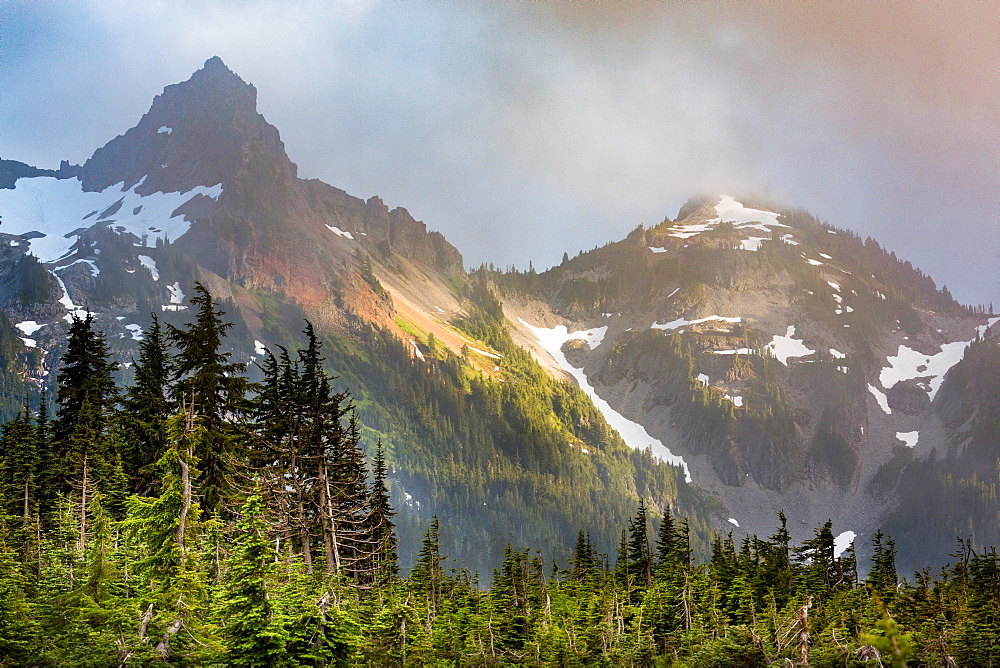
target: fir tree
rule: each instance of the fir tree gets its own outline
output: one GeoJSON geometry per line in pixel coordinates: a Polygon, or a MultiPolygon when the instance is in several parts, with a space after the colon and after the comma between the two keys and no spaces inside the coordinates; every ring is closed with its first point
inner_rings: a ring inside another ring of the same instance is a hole
{"type": "Polygon", "coordinates": [[[237,523],[231,554],[227,562],[227,571],[223,582],[219,613],[225,624],[224,636],[228,648],[227,663],[236,666],[270,666],[284,663],[288,633],[276,616],[268,593],[270,573],[274,567],[274,557],[263,516],[264,509],[260,497],[253,495],[248,498],[241,510],[242,519],[237,523]]]}
{"type": "Polygon", "coordinates": [[[130,489],[140,493],[149,493],[153,487],[152,465],[159,460],[166,448],[166,422],[173,410],[169,398],[170,360],[161,326],[155,314],[151,314],[152,323],[139,346],[139,360],[133,360],[135,367],[134,384],[126,390],[119,415],[120,428],[126,472],[130,479],[130,489]]]}
{"type": "Polygon", "coordinates": [[[224,312],[215,308],[215,303],[210,293],[199,281],[194,286],[195,295],[189,300],[196,311],[195,321],[183,329],[168,325],[168,338],[177,350],[173,372],[172,398],[177,405],[192,405],[206,431],[205,443],[195,454],[201,462],[203,470],[202,488],[205,510],[213,514],[221,511],[230,491],[233,472],[233,431],[229,425],[230,417],[239,414],[249,384],[244,375],[246,364],[230,362],[231,353],[222,351],[222,342],[232,323],[223,321],[224,312]]]}
{"type": "Polygon", "coordinates": [[[374,572],[376,581],[383,582],[397,576],[398,572],[396,551],[397,543],[392,518],[395,514],[390,503],[382,443],[380,439],[377,444],[376,454],[373,464],[373,481],[370,494],[369,535],[374,547],[372,571],[374,572]]]}

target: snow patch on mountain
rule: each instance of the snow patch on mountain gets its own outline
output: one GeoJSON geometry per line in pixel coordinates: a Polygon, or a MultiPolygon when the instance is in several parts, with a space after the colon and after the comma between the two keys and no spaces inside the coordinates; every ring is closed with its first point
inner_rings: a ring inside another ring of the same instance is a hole
{"type": "Polygon", "coordinates": [[[350,240],[354,240],[354,237],[351,232],[344,231],[335,226],[327,225],[326,227],[335,234],[342,237],[350,240]]]}
{"type": "Polygon", "coordinates": [[[33,320],[19,322],[14,326],[18,329],[26,336],[30,336],[47,325],[43,323],[41,324],[33,320]]]}
{"type": "Polygon", "coordinates": [[[155,261],[150,257],[143,255],[138,255],[137,258],[142,266],[146,268],[150,273],[154,281],[158,281],[159,275],[155,261]]]}
{"type": "Polygon", "coordinates": [[[904,443],[908,448],[913,448],[917,445],[919,438],[919,431],[912,431],[910,432],[896,432],[895,437],[904,443]]]}
{"type": "Polygon", "coordinates": [[[772,353],[775,358],[783,364],[787,366],[787,360],[790,358],[805,357],[816,352],[805,346],[803,340],[793,338],[795,331],[795,327],[789,324],[785,336],[775,335],[770,343],[766,346],[772,353]]]}
{"type": "Polygon", "coordinates": [[[869,383],[867,386],[869,390],[875,398],[879,406],[887,415],[891,415],[891,410],[888,404],[887,397],[884,393],[869,383]]]}
{"type": "Polygon", "coordinates": [[[838,535],[834,539],[834,558],[839,558],[851,545],[857,539],[857,534],[853,531],[848,530],[838,535]]]}
{"type": "Polygon", "coordinates": [[[570,340],[581,340],[585,341],[590,349],[592,350],[599,346],[603,340],[608,329],[607,325],[587,330],[577,331],[568,336],[570,340]]]}
{"type": "Polygon", "coordinates": [[[651,325],[651,329],[670,330],[676,329],[687,326],[715,320],[732,323],[737,323],[741,322],[741,317],[727,317],[712,315],[706,317],[690,321],[682,317],[676,320],[663,324],[655,322],[651,325]]]}
{"type": "MultiPolygon", "coordinates": [[[[130,233],[140,240],[153,229],[157,237],[175,240],[188,231],[191,223],[175,213],[177,209],[199,195],[217,199],[222,194],[222,185],[200,186],[184,193],[154,193],[144,196],[135,192],[142,182],[126,191],[121,182],[98,192],[84,192],[79,179],[56,179],[51,177],[19,178],[14,189],[0,189],[0,231],[15,235],[28,235],[34,232],[42,236],[22,240],[40,261],[50,263],[66,257],[71,253],[81,231],[95,224],[108,225],[120,233],[130,233]]],[[[156,238],[145,237],[144,246],[151,247],[155,245],[156,238]]]]}
{"type": "Polygon", "coordinates": [[[691,482],[690,470],[682,457],[675,455],[659,440],[649,435],[643,426],[626,418],[611,407],[609,403],[601,398],[590,384],[582,368],[578,368],[569,363],[561,349],[564,343],[570,339],[571,335],[566,326],[560,325],[554,328],[535,327],[522,319],[519,319],[534,335],[543,348],[549,353],[562,369],[572,376],[609,423],[629,446],[635,449],[651,448],[653,455],[673,465],[682,467],[685,473],[685,481],[691,482]]]}
{"type": "Polygon", "coordinates": [[[969,340],[943,344],[940,352],[933,355],[926,355],[901,344],[896,355],[887,357],[888,366],[883,368],[880,373],[880,382],[887,391],[898,383],[913,379],[927,379],[925,388],[932,402],[947,372],[964,357],[965,349],[971,344],[969,340]]]}

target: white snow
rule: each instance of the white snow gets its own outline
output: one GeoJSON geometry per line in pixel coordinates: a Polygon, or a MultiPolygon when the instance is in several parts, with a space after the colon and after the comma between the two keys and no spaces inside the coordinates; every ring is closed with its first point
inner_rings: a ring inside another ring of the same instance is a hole
{"type": "Polygon", "coordinates": [[[654,247],[650,246],[649,249],[650,250],[654,253],[663,253],[667,252],[667,249],[663,247],[654,247]]]}
{"type": "Polygon", "coordinates": [[[591,350],[599,346],[603,340],[608,328],[606,325],[588,330],[578,331],[571,334],[568,339],[577,340],[581,340],[585,341],[591,350]]]}
{"type": "Polygon", "coordinates": [[[728,522],[732,524],[738,528],[740,526],[737,520],[733,518],[728,518],[728,522]]]}
{"type": "Polygon", "coordinates": [[[821,262],[813,259],[807,259],[807,261],[810,265],[817,266],[823,266],[824,263],[821,262]]]}
{"type": "Polygon", "coordinates": [[[544,349],[555,359],[559,366],[573,377],[603,415],[611,427],[618,431],[625,443],[634,449],[651,448],[653,454],[666,462],[684,469],[686,482],[691,482],[691,474],[684,459],[674,454],[660,441],[650,436],[643,426],[626,418],[611,407],[605,400],[600,397],[589,383],[582,368],[576,368],[569,363],[561,349],[570,336],[566,326],[562,325],[552,328],[535,327],[521,319],[520,322],[531,330],[544,349]]]}
{"type": "Polygon", "coordinates": [[[45,236],[24,240],[32,254],[46,264],[70,255],[81,231],[99,222],[123,233],[128,232],[140,239],[147,235],[145,246],[154,246],[157,237],[175,240],[189,230],[190,223],[175,213],[178,208],[200,194],[217,200],[222,191],[222,185],[200,186],[184,193],[155,193],[142,197],[134,191],[139,185],[126,191],[121,183],[110,186],[99,192],[84,192],[79,179],[55,179],[51,177],[19,178],[15,189],[0,189],[0,231],[16,235],[38,232],[45,236]],[[98,217],[120,200],[121,204],[116,212],[104,218],[98,217]]]}
{"type": "Polygon", "coordinates": [[[740,241],[740,250],[758,251],[763,241],[767,240],[767,237],[752,237],[740,241]]]}
{"type": "Polygon", "coordinates": [[[832,348],[830,348],[830,353],[834,358],[838,359],[842,359],[846,358],[846,354],[838,351],[832,348]]]}
{"type": "Polygon", "coordinates": [[[725,317],[714,315],[705,317],[691,321],[689,321],[682,317],[678,319],[664,324],[660,324],[655,322],[651,325],[651,329],[670,330],[714,320],[732,323],[737,323],[741,321],[741,317],[725,317]]]}
{"type": "Polygon", "coordinates": [[[881,409],[888,415],[891,415],[891,410],[888,404],[886,395],[871,384],[868,384],[868,390],[872,393],[881,409]]]}
{"type": "Polygon", "coordinates": [[[680,289],[680,287],[677,287],[679,288],[675,288],[670,294],[668,294],[666,298],[668,299],[677,293],[680,289]]]}
{"type": "Polygon", "coordinates": [[[70,298],[64,282],[52,269],[49,273],[56,279],[62,291],[63,295],[58,301],[66,308],[69,313],[63,318],[67,322],[72,322],[73,316],[82,317],[86,314],[86,309],[81,308],[74,304],[70,298]]]}
{"type": "Polygon", "coordinates": [[[910,432],[896,432],[896,438],[904,443],[908,448],[913,448],[917,445],[919,437],[919,431],[912,431],[910,432]]]}
{"type": "Polygon", "coordinates": [[[702,385],[708,387],[710,380],[708,375],[703,373],[698,373],[696,380],[702,384],[702,385]]]}
{"type": "Polygon", "coordinates": [[[30,336],[47,325],[43,323],[41,324],[32,320],[31,320],[18,323],[14,326],[18,329],[26,336],[30,336]]]}
{"type": "Polygon", "coordinates": [[[800,243],[794,239],[791,234],[784,234],[781,238],[782,241],[787,244],[796,246],[800,243]]]}
{"type": "Polygon", "coordinates": [[[501,359],[503,355],[488,352],[474,347],[470,346],[470,350],[480,354],[486,356],[497,359],[501,359]]]}
{"type": "Polygon", "coordinates": [[[749,348],[738,348],[740,349],[718,350],[711,351],[712,354],[725,355],[749,355],[754,354],[754,350],[749,348]]]}
{"type": "Polygon", "coordinates": [[[743,397],[739,395],[733,396],[728,394],[724,394],[724,398],[730,401],[737,407],[743,407],[744,403],[743,397]]]}
{"type": "Polygon", "coordinates": [[[34,339],[29,338],[25,337],[19,337],[27,348],[32,348],[36,347],[37,343],[34,339]]]}
{"type": "Polygon", "coordinates": [[[837,233],[835,231],[831,230],[827,230],[828,235],[829,234],[836,235],[837,233]]]}
{"type": "Polygon", "coordinates": [[[169,285],[167,288],[170,294],[170,303],[161,307],[165,311],[175,311],[186,310],[187,306],[182,304],[185,296],[180,287],[179,282],[175,282],[173,285],[169,285]]]}
{"type": "Polygon", "coordinates": [[[832,260],[833,259],[830,255],[820,252],[822,253],[819,253],[820,256],[828,260],[832,260]]]}
{"type": "Polygon", "coordinates": [[[96,264],[94,260],[86,259],[78,259],[58,269],[62,270],[69,267],[79,263],[83,263],[88,266],[93,276],[96,277],[100,275],[100,271],[96,264]]]}
{"type": "Polygon", "coordinates": [[[168,286],[168,290],[170,293],[170,302],[173,304],[182,304],[185,296],[180,287],[179,282],[175,282],[172,286],[168,286]]]}
{"type": "Polygon", "coordinates": [[[130,324],[125,326],[125,329],[130,330],[131,338],[136,341],[140,341],[144,339],[142,327],[137,324],[130,324]]]}
{"type": "Polygon", "coordinates": [[[842,533],[835,537],[834,542],[834,557],[839,558],[851,545],[857,537],[856,533],[849,530],[842,533]]]}
{"type": "Polygon", "coordinates": [[[158,128],[157,133],[160,134],[171,134],[173,130],[171,127],[166,126],[162,126],[158,128]]]}
{"type": "Polygon", "coordinates": [[[982,338],[990,328],[998,322],[1000,322],[1000,317],[994,317],[988,319],[987,324],[978,326],[977,331],[978,337],[982,338]]]}
{"type": "Polygon", "coordinates": [[[802,339],[794,339],[795,327],[789,324],[785,336],[775,335],[772,340],[766,347],[771,350],[774,357],[783,364],[787,366],[787,359],[792,358],[803,357],[814,353],[814,351],[805,346],[802,339]]]}
{"type": "Polygon", "coordinates": [[[143,255],[138,255],[137,258],[142,266],[146,268],[150,273],[154,281],[159,280],[159,275],[155,261],[150,257],[143,255]]]}
{"type": "Polygon", "coordinates": [[[721,222],[732,222],[735,227],[760,229],[765,232],[770,231],[767,226],[784,227],[789,227],[777,221],[778,213],[770,212],[745,207],[731,196],[723,195],[720,202],[715,208],[721,222]]]}
{"type": "Polygon", "coordinates": [[[411,339],[409,341],[413,348],[416,356],[421,360],[426,360],[415,341],[411,339]]]}
{"type": "Polygon", "coordinates": [[[352,233],[342,230],[335,226],[327,225],[325,226],[337,235],[347,239],[354,240],[352,233]]]}
{"type": "Polygon", "coordinates": [[[885,389],[891,389],[899,382],[919,378],[928,378],[927,387],[929,398],[933,400],[944,379],[945,374],[962,359],[966,348],[971,344],[969,340],[943,344],[939,353],[929,356],[901,344],[896,355],[887,357],[888,366],[883,368],[880,374],[880,382],[885,389]]]}
{"type": "Polygon", "coordinates": [[[840,291],[840,285],[836,283],[829,281],[827,281],[828,285],[829,285],[835,290],[840,291]]]}
{"type": "Polygon", "coordinates": [[[254,355],[267,355],[267,349],[265,345],[261,341],[254,339],[254,355]]]}

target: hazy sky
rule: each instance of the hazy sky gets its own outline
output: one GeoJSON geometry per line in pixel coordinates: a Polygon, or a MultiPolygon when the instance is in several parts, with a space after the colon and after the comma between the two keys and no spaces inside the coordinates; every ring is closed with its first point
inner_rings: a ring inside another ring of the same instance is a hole
{"type": "Polygon", "coordinates": [[[390,206],[401,206],[448,237],[472,267],[483,261],[543,269],[569,254],[620,238],[638,224],[655,225],[697,192],[756,193],[809,209],[823,220],[872,236],[931,275],[965,303],[1000,302],[1000,4],[993,2],[717,2],[366,2],[6,2],[0,3],[0,156],[52,168],[63,158],[80,164],[98,147],[135,124],[164,86],[186,79],[213,54],[258,89],[258,108],[280,131],[301,176],[320,178],[359,197],[378,195],[390,206]]]}

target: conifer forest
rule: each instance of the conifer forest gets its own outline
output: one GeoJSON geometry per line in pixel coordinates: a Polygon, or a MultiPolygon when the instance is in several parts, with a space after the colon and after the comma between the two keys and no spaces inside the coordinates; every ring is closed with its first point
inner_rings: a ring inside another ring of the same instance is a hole
{"type": "MultiPolygon", "coordinates": [[[[411,569],[402,568],[383,443],[368,441],[353,400],[325,365],[323,342],[305,320],[300,349],[268,351],[253,375],[222,346],[232,324],[200,283],[191,302],[192,320],[182,327],[154,321],[141,342],[130,381],[120,386],[104,335],[89,315],[72,321],[57,380],[57,396],[35,398],[3,427],[0,442],[0,666],[236,665],[249,666],[557,665],[658,666],[987,666],[1000,664],[1000,559],[995,549],[979,549],[959,537],[948,565],[936,572],[897,573],[893,538],[880,532],[871,537],[872,559],[859,560],[852,545],[839,550],[829,521],[795,545],[782,512],[769,536],[695,535],[700,520],[640,499],[614,550],[601,550],[583,525],[565,560],[550,561],[530,547],[508,546],[493,573],[471,573],[442,549],[440,537],[450,518],[436,515],[410,551],[417,556],[411,569]]],[[[463,325],[485,340],[503,338],[483,313],[463,325]]]]}

